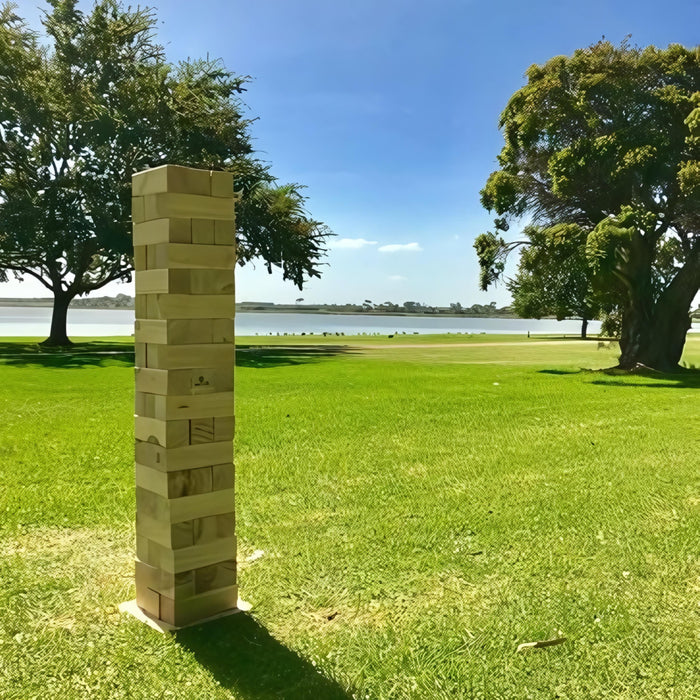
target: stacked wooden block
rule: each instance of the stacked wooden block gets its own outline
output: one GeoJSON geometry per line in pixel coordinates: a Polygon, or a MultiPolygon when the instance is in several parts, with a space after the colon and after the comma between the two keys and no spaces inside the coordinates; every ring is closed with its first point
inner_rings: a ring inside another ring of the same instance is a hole
{"type": "Polygon", "coordinates": [[[232,609],[237,605],[233,451],[234,285],[234,200],[232,175],[168,165],[133,175],[132,209],[136,298],[135,342],[136,346],[135,454],[136,464],[137,605],[149,615],[177,628],[232,609]]]}

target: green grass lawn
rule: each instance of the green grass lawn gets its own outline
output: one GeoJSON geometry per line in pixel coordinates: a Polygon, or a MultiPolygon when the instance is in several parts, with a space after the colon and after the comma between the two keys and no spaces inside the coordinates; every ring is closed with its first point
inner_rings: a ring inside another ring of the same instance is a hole
{"type": "MultiPolygon", "coordinates": [[[[1,698],[542,698],[700,698],[700,431],[697,371],[678,375],[621,376],[585,371],[615,365],[616,347],[592,341],[487,336],[294,338],[240,338],[236,378],[237,509],[241,597],[253,604],[252,612],[164,636],[117,612],[118,603],[133,598],[133,357],[128,340],[103,339],[82,345],[71,354],[39,353],[32,339],[0,341],[0,688],[1,698]],[[565,636],[560,646],[516,654],[519,643],[565,636]]],[[[700,337],[687,341],[685,365],[700,366],[700,337]]]]}

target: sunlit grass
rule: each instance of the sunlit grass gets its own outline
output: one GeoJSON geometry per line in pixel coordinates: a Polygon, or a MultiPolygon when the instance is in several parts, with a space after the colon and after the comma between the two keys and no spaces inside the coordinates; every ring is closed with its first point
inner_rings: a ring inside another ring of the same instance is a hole
{"type": "MultiPolygon", "coordinates": [[[[348,696],[376,698],[551,697],[691,698],[697,696],[700,640],[700,433],[696,374],[622,377],[587,371],[615,364],[616,347],[573,341],[536,344],[522,337],[433,337],[433,342],[367,342],[369,338],[304,339],[322,348],[304,348],[298,335],[279,344],[298,347],[241,347],[236,376],[238,522],[241,596],[252,603],[254,620],[242,617],[164,638],[116,612],[117,604],[133,596],[132,366],[127,342],[112,339],[60,356],[35,355],[31,339],[2,344],[0,523],[0,697],[328,698],[348,696]],[[568,641],[560,646],[517,655],[518,643],[564,635],[568,641]]],[[[690,339],[684,360],[700,365],[700,338],[690,339]]],[[[239,345],[274,345],[278,338],[248,338],[239,345]]]]}

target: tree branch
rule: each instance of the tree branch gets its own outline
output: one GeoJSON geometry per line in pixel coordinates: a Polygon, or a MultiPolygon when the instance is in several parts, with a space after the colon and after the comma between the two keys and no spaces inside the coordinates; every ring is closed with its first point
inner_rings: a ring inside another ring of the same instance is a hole
{"type": "Polygon", "coordinates": [[[39,281],[52,292],[55,292],[54,287],[50,284],[38,273],[26,267],[13,265],[3,264],[4,268],[16,271],[25,274],[29,275],[33,277],[39,281]]]}

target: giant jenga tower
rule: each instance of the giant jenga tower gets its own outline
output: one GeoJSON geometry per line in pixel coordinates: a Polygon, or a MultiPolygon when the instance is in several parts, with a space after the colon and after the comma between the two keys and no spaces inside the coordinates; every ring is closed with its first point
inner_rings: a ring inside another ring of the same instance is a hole
{"type": "Polygon", "coordinates": [[[174,627],[191,624],[237,608],[233,446],[234,420],[233,383],[234,361],[234,198],[232,174],[167,165],[133,175],[133,231],[136,296],[135,344],[136,348],[135,450],[136,462],[136,605],[152,619],[174,627]]]}

